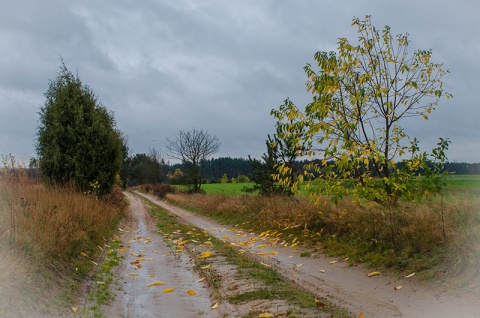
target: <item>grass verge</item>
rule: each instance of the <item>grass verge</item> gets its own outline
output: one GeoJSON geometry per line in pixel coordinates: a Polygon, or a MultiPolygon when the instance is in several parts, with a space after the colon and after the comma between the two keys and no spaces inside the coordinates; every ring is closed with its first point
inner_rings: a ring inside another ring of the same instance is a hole
{"type": "Polygon", "coordinates": [[[53,187],[24,179],[0,181],[0,246],[9,256],[8,260],[0,259],[0,268],[4,269],[0,274],[0,299],[9,299],[6,307],[9,311],[1,314],[6,317],[17,316],[20,311],[24,316],[47,317],[61,316],[75,309],[79,302],[77,298],[83,279],[87,277],[95,267],[101,252],[99,248],[110,238],[123,214],[125,203],[120,191],[114,192],[110,197],[99,199],[92,196],[76,192],[69,188],[53,187]],[[14,299],[9,295],[18,295],[14,299]]]}

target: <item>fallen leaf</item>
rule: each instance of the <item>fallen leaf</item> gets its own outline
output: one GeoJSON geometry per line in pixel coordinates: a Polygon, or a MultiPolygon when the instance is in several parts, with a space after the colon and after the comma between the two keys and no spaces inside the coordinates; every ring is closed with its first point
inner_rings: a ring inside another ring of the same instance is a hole
{"type": "Polygon", "coordinates": [[[316,298],[315,299],[315,303],[316,307],[323,307],[327,305],[325,303],[321,301],[316,298]]]}
{"type": "Polygon", "coordinates": [[[199,258],[206,258],[211,257],[211,253],[208,251],[204,251],[206,252],[202,252],[199,258]]]}
{"type": "Polygon", "coordinates": [[[202,266],[201,269],[205,269],[203,270],[210,268],[211,265],[205,265],[207,266],[202,266]]]}
{"type": "Polygon", "coordinates": [[[126,249],[122,248],[121,250],[120,248],[120,252],[125,253],[127,252],[126,249]]]}
{"type": "Polygon", "coordinates": [[[147,284],[147,287],[158,286],[158,285],[162,285],[166,284],[162,281],[158,281],[151,283],[147,284]]]}
{"type": "Polygon", "coordinates": [[[359,316],[359,318],[364,318],[362,311],[359,316]]]}
{"type": "Polygon", "coordinates": [[[415,274],[416,273],[412,273],[410,274],[405,276],[405,278],[409,278],[414,276],[415,274]]]}
{"type": "Polygon", "coordinates": [[[71,307],[72,310],[75,314],[77,312],[78,308],[79,307],[71,307]]]}
{"type": "Polygon", "coordinates": [[[166,288],[161,292],[166,293],[170,293],[174,291],[175,289],[171,287],[170,288],[166,288]]]}
{"type": "Polygon", "coordinates": [[[210,309],[213,310],[217,309],[219,304],[217,303],[219,302],[215,303],[212,307],[211,305],[210,309]]]}
{"type": "Polygon", "coordinates": [[[372,271],[374,272],[371,272],[366,276],[371,277],[376,276],[380,274],[381,274],[381,273],[377,271],[372,271]]]}
{"type": "Polygon", "coordinates": [[[266,318],[273,317],[273,314],[269,313],[263,313],[259,315],[258,318],[266,318]]]}
{"type": "Polygon", "coordinates": [[[127,276],[139,276],[139,274],[137,273],[132,273],[130,274],[125,275],[127,276]]]}
{"type": "Polygon", "coordinates": [[[83,252],[79,253],[84,257],[87,257],[87,254],[83,252]]]}
{"type": "Polygon", "coordinates": [[[337,260],[333,261],[332,261],[328,264],[335,264],[339,261],[337,260]]]}
{"type": "Polygon", "coordinates": [[[394,286],[394,290],[398,290],[402,288],[404,286],[400,285],[395,287],[394,286]]]}
{"type": "Polygon", "coordinates": [[[318,270],[320,271],[318,272],[325,273],[325,270],[321,269],[322,270],[318,270]]]}
{"type": "Polygon", "coordinates": [[[196,294],[196,292],[194,290],[190,289],[188,291],[187,289],[187,294],[191,296],[195,296],[196,294]]]}
{"type": "Polygon", "coordinates": [[[272,255],[276,255],[279,253],[276,251],[271,251],[270,254],[272,255]]]}
{"type": "MultiPolygon", "coordinates": [[[[149,277],[153,278],[154,276],[154,274],[150,274],[149,277]]],[[[137,275],[138,275],[138,274],[137,273],[137,275]]]]}

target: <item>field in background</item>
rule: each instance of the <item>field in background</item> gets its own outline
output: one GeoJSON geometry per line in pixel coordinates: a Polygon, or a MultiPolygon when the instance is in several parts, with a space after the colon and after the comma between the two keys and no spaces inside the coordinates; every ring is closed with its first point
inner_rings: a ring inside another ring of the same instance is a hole
{"type": "Polygon", "coordinates": [[[480,175],[449,175],[447,179],[447,184],[448,186],[457,187],[463,187],[476,188],[476,187],[480,188],[480,175]]]}
{"type": "MultiPolygon", "coordinates": [[[[207,194],[215,194],[234,195],[232,196],[239,195],[243,195],[247,193],[243,190],[246,188],[252,188],[256,184],[251,182],[249,183],[220,183],[202,184],[201,189],[207,194]]],[[[181,185],[175,185],[174,187],[180,190],[186,189],[186,187],[181,185]]]]}
{"type": "MultiPolygon", "coordinates": [[[[237,195],[243,195],[247,193],[243,190],[247,188],[252,188],[256,184],[251,182],[249,183],[222,183],[202,184],[202,190],[204,190],[206,194],[210,194],[237,195]]],[[[450,187],[459,187],[476,188],[480,188],[480,175],[451,175],[447,177],[447,192],[450,187]]],[[[174,187],[181,190],[185,189],[185,186],[175,185],[174,187]]]]}

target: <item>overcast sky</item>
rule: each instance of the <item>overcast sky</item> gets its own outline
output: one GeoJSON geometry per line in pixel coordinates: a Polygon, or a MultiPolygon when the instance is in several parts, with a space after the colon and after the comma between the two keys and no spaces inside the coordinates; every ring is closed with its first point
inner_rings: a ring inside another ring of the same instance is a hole
{"type": "Polygon", "coordinates": [[[380,29],[389,24],[392,34],[409,32],[412,49],[433,49],[433,62],[443,63],[450,73],[445,79],[444,88],[455,96],[450,100],[442,100],[428,121],[421,120],[405,122],[408,134],[419,139],[424,150],[430,150],[441,136],[452,140],[448,156],[450,161],[480,162],[480,84],[480,4],[476,1],[456,1],[418,0],[396,1],[374,0],[313,1],[259,0],[239,1],[181,0],[111,0],[53,1],[23,0],[9,1],[1,0],[0,21],[0,153],[12,153],[21,159],[36,155],[34,145],[39,109],[44,103],[44,94],[59,70],[61,56],[70,71],[78,74],[83,83],[90,86],[102,104],[114,112],[118,127],[127,136],[131,154],[146,152],[152,147],[164,149],[166,138],[172,139],[180,130],[203,129],[219,138],[222,147],[215,157],[258,157],[266,151],[265,140],[274,130],[274,122],[269,110],[279,107],[288,96],[300,108],[312,100],[305,88],[306,77],[303,70],[306,63],[312,63],[314,52],[336,50],[338,38],[345,37],[354,43],[358,35],[351,23],[353,17],[372,16],[372,23],[380,29]]]}

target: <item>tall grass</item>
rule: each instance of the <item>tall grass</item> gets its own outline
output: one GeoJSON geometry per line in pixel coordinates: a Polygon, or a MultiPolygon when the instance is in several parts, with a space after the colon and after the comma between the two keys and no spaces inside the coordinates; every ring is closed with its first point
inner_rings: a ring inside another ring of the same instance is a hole
{"type": "Polygon", "coordinates": [[[443,195],[420,202],[402,202],[397,208],[389,210],[377,204],[369,203],[360,204],[347,199],[336,205],[321,197],[314,205],[306,196],[285,198],[281,197],[207,195],[203,194],[189,195],[178,193],[166,195],[168,199],[180,205],[188,207],[225,223],[238,224],[247,228],[262,230],[270,229],[281,231],[284,238],[300,237],[301,244],[312,244],[318,246],[331,255],[348,255],[352,262],[360,261],[369,266],[391,267],[400,270],[421,271],[435,276],[447,274],[454,276],[469,273],[480,273],[480,188],[464,188],[454,187],[448,189],[443,195]],[[435,269],[432,273],[426,269],[435,269]]]}
{"type": "Polygon", "coordinates": [[[8,178],[4,177],[0,182],[0,248],[3,252],[0,261],[0,316],[52,316],[59,308],[53,309],[56,303],[63,309],[67,308],[65,302],[73,301],[77,289],[82,278],[89,273],[100,252],[98,246],[102,246],[112,234],[118,222],[123,215],[125,204],[123,196],[119,189],[107,198],[98,199],[94,196],[76,192],[72,189],[45,185],[41,183],[30,181],[23,177],[8,178]]]}

